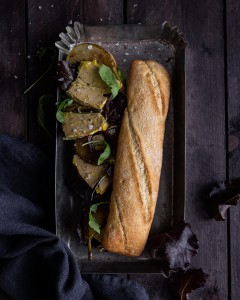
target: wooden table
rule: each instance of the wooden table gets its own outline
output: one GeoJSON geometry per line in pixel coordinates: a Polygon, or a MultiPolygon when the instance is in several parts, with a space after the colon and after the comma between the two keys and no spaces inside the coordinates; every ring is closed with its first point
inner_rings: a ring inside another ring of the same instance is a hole
{"type": "MultiPolygon", "coordinates": [[[[240,1],[205,0],[201,1],[145,0],[64,0],[2,0],[0,12],[1,69],[0,78],[0,131],[21,138],[25,137],[39,147],[52,158],[54,157],[54,140],[51,141],[37,123],[36,111],[39,97],[43,94],[56,94],[56,88],[53,82],[53,72],[49,73],[37,86],[24,96],[23,92],[26,86],[35,81],[48,66],[47,62],[40,62],[37,57],[37,51],[42,47],[53,44],[58,38],[59,32],[64,31],[66,26],[76,20],[86,24],[121,24],[125,23],[160,24],[167,20],[176,25],[184,32],[189,43],[189,47],[186,51],[186,220],[190,223],[200,242],[199,254],[192,260],[195,267],[202,267],[209,275],[206,286],[193,294],[191,299],[240,299],[240,252],[239,248],[240,228],[240,207],[230,209],[226,222],[217,222],[208,218],[204,209],[204,199],[207,197],[210,185],[219,180],[235,178],[240,175],[240,152],[239,147],[240,125],[240,62],[239,58],[240,44],[240,33],[236,30],[240,29],[240,1]],[[204,298],[207,292],[218,292],[219,298],[204,298]]],[[[129,278],[135,280],[145,286],[149,293],[151,299],[169,299],[164,287],[165,281],[161,275],[126,275],[129,278]]],[[[53,135],[55,126],[49,125],[53,135]]]]}

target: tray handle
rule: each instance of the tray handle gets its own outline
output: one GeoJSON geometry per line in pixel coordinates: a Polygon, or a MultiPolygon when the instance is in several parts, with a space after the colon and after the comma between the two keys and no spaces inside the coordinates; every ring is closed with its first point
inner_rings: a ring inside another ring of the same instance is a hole
{"type": "Polygon", "coordinates": [[[180,31],[178,27],[176,26],[171,27],[170,23],[167,21],[165,21],[162,25],[162,27],[161,38],[165,40],[173,45],[176,51],[176,56],[177,56],[189,45],[187,41],[185,39],[184,34],[180,31]]]}
{"type": "Polygon", "coordinates": [[[79,22],[74,22],[74,26],[73,27],[67,26],[66,29],[67,32],[65,33],[61,32],[59,35],[59,36],[61,39],[61,41],[59,41],[55,42],[55,45],[58,49],[67,54],[73,48],[80,43],[82,39],[84,39],[85,34],[84,31],[84,25],[79,22]]]}

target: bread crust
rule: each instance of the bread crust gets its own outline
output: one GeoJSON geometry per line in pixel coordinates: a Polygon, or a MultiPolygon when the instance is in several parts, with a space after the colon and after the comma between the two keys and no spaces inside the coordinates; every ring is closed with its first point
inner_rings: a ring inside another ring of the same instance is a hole
{"type": "Polygon", "coordinates": [[[122,121],[118,143],[113,182],[113,189],[111,197],[110,208],[107,224],[104,230],[102,244],[105,249],[112,252],[130,256],[139,256],[142,252],[145,246],[151,226],[155,210],[158,193],[162,163],[163,144],[165,127],[165,122],[168,110],[170,91],[170,80],[169,75],[165,68],[155,61],[148,60],[146,61],[136,60],[132,62],[129,76],[127,93],[128,99],[128,104],[122,121]]]}

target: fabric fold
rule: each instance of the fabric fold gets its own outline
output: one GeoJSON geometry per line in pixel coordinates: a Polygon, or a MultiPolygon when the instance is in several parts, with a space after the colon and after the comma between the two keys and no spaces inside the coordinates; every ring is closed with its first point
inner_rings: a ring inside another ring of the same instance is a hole
{"type": "Polygon", "coordinates": [[[54,234],[54,219],[53,210],[54,204],[53,195],[54,177],[53,166],[46,156],[31,144],[5,135],[0,135],[0,290],[11,299],[21,300],[56,299],[91,300],[95,299],[136,300],[147,300],[148,296],[144,288],[135,282],[115,276],[103,275],[87,275],[81,276],[77,262],[67,245],[54,234]]]}

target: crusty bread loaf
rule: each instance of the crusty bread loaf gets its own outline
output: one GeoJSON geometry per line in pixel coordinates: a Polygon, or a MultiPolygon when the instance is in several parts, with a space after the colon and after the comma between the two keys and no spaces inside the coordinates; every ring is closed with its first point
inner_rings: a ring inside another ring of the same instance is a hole
{"type": "Polygon", "coordinates": [[[132,256],[139,256],[142,252],[144,248],[148,237],[154,214],[158,193],[162,162],[163,142],[164,138],[165,122],[168,110],[170,89],[170,81],[168,73],[163,66],[154,61],[145,61],[137,60],[132,63],[129,76],[127,93],[128,99],[128,104],[122,121],[118,144],[113,183],[113,191],[111,196],[110,211],[108,218],[107,224],[104,230],[102,244],[105,249],[111,252],[132,256]]]}

